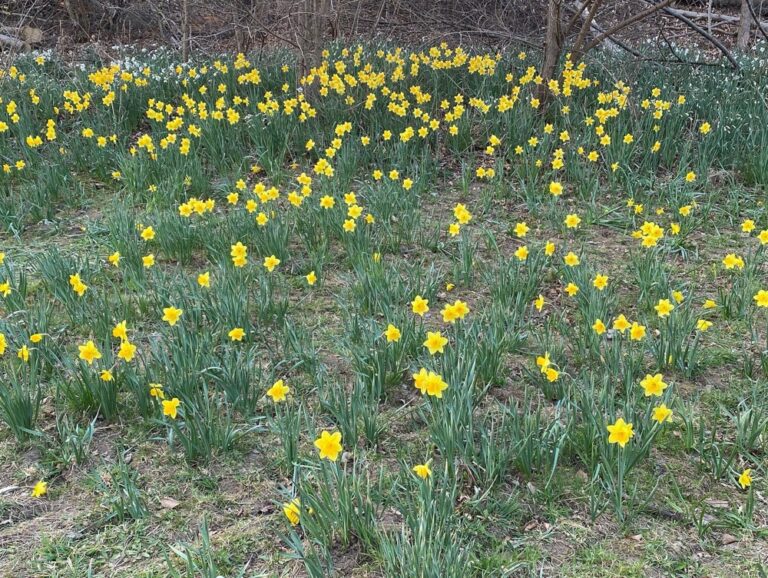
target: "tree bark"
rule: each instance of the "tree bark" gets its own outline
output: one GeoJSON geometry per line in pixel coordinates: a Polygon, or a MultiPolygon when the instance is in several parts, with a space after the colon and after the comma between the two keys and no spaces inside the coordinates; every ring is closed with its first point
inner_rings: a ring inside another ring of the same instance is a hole
{"type": "Polygon", "coordinates": [[[563,38],[560,19],[561,7],[561,0],[549,0],[546,31],[544,49],[544,60],[541,74],[543,81],[540,86],[539,96],[541,100],[548,93],[548,89],[547,84],[549,80],[553,79],[555,74],[560,55],[562,51],[563,38]]]}
{"type": "Polygon", "coordinates": [[[749,4],[750,0],[741,0],[741,8],[739,25],[736,46],[739,50],[746,50],[749,46],[752,17],[749,4]]]}
{"type": "Polygon", "coordinates": [[[189,5],[188,0],[182,0],[182,59],[185,63],[189,60],[191,39],[189,17],[189,5]]]}

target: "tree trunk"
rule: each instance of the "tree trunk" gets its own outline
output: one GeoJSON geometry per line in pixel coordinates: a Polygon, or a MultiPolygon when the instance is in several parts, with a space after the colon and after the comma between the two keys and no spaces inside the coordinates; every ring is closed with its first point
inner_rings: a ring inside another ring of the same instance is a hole
{"type": "Polygon", "coordinates": [[[541,74],[543,81],[539,87],[538,96],[540,100],[544,101],[549,93],[548,84],[549,80],[553,79],[555,75],[560,55],[562,51],[563,38],[561,24],[561,0],[549,0],[544,48],[544,60],[541,74]]]}
{"type": "Polygon", "coordinates": [[[739,27],[736,46],[739,50],[746,50],[749,46],[752,17],[749,4],[750,0],[741,0],[741,7],[739,27]]]}
{"type": "Polygon", "coordinates": [[[182,61],[187,62],[189,58],[191,38],[189,18],[189,5],[188,0],[182,0],[182,61]]]}
{"type": "Polygon", "coordinates": [[[331,21],[331,0],[302,0],[299,6],[303,6],[303,11],[300,15],[300,25],[297,34],[297,43],[300,48],[301,56],[301,72],[303,76],[309,69],[317,65],[321,59],[321,52],[326,31],[331,21]]]}

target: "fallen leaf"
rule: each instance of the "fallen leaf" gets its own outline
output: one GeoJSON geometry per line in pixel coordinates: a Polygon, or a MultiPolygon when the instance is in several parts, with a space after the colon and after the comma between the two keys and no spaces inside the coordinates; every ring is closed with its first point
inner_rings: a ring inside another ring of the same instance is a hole
{"type": "Polygon", "coordinates": [[[181,503],[176,500],[172,498],[168,497],[164,497],[160,499],[160,505],[165,509],[174,509],[181,503]]]}

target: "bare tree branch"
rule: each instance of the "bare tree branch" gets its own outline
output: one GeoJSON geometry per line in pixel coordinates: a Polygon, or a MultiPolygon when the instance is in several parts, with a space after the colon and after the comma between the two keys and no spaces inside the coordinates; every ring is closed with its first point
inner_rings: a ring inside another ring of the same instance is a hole
{"type": "MultiPolygon", "coordinates": [[[[686,17],[678,14],[676,14],[665,7],[661,9],[666,13],[677,19],[706,39],[718,49],[726,57],[736,71],[741,69],[738,63],[726,47],[719,40],[686,17]]],[[[648,4],[656,5],[652,0],[643,0],[648,4]]]]}
{"type": "Polygon", "coordinates": [[[760,21],[751,2],[747,2],[748,7],[751,15],[753,19],[756,24],[758,29],[768,42],[768,33],[764,27],[763,23],[760,21]]]}
{"type": "Polygon", "coordinates": [[[584,42],[594,20],[596,14],[603,0],[595,0],[582,25],[582,27],[572,49],[572,58],[576,61],[580,60],[583,53],[582,48],[584,42]]]}
{"type": "Polygon", "coordinates": [[[13,49],[28,51],[30,50],[29,45],[23,41],[15,37],[9,36],[4,34],[0,34],[0,45],[10,46],[13,49]]]}
{"type": "Polygon", "coordinates": [[[604,34],[595,39],[585,47],[584,52],[585,53],[597,46],[607,37],[644,19],[671,4],[674,0],[662,0],[662,2],[655,4],[651,7],[617,24],[611,28],[604,34]]]}

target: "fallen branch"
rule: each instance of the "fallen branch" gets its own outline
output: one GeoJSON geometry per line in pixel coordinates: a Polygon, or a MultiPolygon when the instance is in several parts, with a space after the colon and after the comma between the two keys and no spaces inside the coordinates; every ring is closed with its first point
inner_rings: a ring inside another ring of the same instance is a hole
{"type": "MultiPolygon", "coordinates": [[[[605,38],[607,44],[613,48],[623,50],[638,58],[644,58],[642,54],[641,54],[624,43],[611,35],[607,35],[605,38]]],[[[578,0],[575,1],[575,8],[568,6],[569,9],[575,9],[577,15],[581,15],[584,18],[588,17],[583,14],[584,10],[587,6],[578,0]]],[[[593,20],[590,24],[590,29],[598,35],[604,35],[607,31],[593,20]]]]}
{"type": "MultiPolygon", "coordinates": [[[[706,39],[720,51],[730,63],[735,70],[740,70],[740,66],[728,49],[719,40],[686,17],[679,14],[676,14],[666,7],[661,10],[665,13],[682,22],[691,29],[706,39]]],[[[646,3],[654,6],[657,4],[651,0],[645,0],[646,3]]]]}
{"type": "Polygon", "coordinates": [[[20,49],[28,52],[31,48],[28,44],[21,40],[17,38],[3,34],[0,34],[0,45],[10,46],[13,49],[20,49]]]}
{"type": "MultiPolygon", "coordinates": [[[[751,15],[753,19],[756,24],[758,29],[765,38],[768,41],[768,32],[763,28],[764,24],[759,20],[757,15],[751,2],[747,2],[748,7],[751,15]]],[[[768,27],[768,23],[766,23],[767,28],[768,27]]]]}
{"type": "Polygon", "coordinates": [[[8,26],[0,26],[0,34],[14,38],[26,44],[31,45],[39,44],[42,40],[43,34],[40,29],[27,26],[18,26],[14,27],[8,26]]]}
{"type": "MultiPolygon", "coordinates": [[[[710,19],[714,21],[718,21],[728,23],[738,23],[741,17],[722,14],[709,14],[701,12],[672,8],[668,8],[670,13],[692,18],[701,19],[710,19]]],[[[768,22],[764,22],[760,24],[768,27],[768,22]]],[[[749,3],[748,6],[752,7],[749,3]]]]}
{"type": "Polygon", "coordinates": [[[585,47],[584,52],[585,53],[597,46],[605,39],[619,31],[639,21],[644,19],[671,4],[673,0],[663,0],[658,3],[653,3],[651,7],[619,23],[595,39],[585,47]]]}

